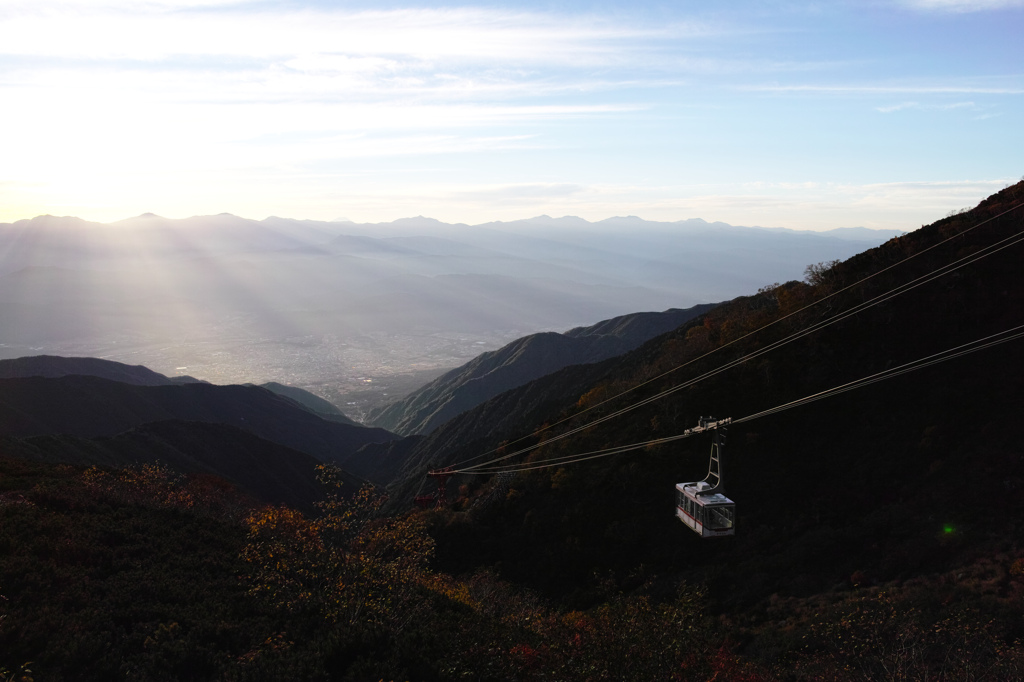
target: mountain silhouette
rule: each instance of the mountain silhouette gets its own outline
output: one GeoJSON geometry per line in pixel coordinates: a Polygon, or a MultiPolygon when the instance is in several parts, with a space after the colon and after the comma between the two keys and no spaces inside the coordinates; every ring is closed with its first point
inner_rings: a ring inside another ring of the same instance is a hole
{"type": "MultiPolygon", "coordinates": [[[[3,437],[0,441],[6,456],[42,462],[122,468],[131,465],[159,463],[186,474],[210,474],[231,482],[260,502],[277,505],[284,504],[309,512],[314,511],[314,503],[324,493],[316,478],[316,467],[321,461],[311,456],[261,438],[239,428],[223,424],[203,422],[164,421],[144,424],[114,436],[90,438],[66,435],[54,435],[19,438],[3,437]]],[[[344,492],[357,490],[361,483],[359,479],[347,475],[344,492]]]]}
{"type": "Polygon", "coordinates": [[[394,439],[394,435],[384,430],[324,420],[292,400],[260,387],[235,385],[221,386],[198,383],[150,386],[131,385],[97,377],[73,375],[56,378],[37,377],[0,379],[0,435],[18,437],[62,434],[87,437],[113,436],[148,423],[172,420],[210,422],[230,425],[324,461],[333,461],[369,443],[394,439]]]}
{"type": "Polygon", "coordinates": [[[35,377],[56,378],[71,375],[95,376],[123,383],[142,386],[173,385],[183,383],[200,383],[190,377],[178,377],[170,378],[141,365],[130,365],[110,360],[87,357],[67,357],[43,355],[0,360],[0,378],[18,378],[35,377]]]}

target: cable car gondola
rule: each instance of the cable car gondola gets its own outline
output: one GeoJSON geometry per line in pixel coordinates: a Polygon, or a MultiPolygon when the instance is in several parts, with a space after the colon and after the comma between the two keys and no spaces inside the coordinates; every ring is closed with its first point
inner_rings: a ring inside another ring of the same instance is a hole
{"type": "Polygon", "coordinates": [[[702,417],[697,427],[689,431],[696,433],[711,429],[715,431],[707,476],[703,481],[676,484],[677,504],[676,515],[691,529],[703,538],[728,536],[735,534],[735,503],[724,494],[723,479],[722,454],[726,435],[725,427],[732,419],[716,420],[702,417]]]}

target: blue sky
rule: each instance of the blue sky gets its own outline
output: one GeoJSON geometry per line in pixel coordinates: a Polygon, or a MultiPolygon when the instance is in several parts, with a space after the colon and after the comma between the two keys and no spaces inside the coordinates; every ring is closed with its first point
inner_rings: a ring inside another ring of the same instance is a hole
{"type": "Polygon", "coordinates": [[[581,2],[473,3],[243,2],[228,0],[4,0],[0,13],[0,222],[51,212],[109,221],[149,211],[170,217],[227,212],[240,215],[378,221],[423,214],[454,223],[509,220],[543,214],[597,219],[630,214],[653,220],[702,219],[813,230],[856,225],[911,229],[975,202],[1024,175],[1024,0],[898,0],[890,2],[581,2]]]}

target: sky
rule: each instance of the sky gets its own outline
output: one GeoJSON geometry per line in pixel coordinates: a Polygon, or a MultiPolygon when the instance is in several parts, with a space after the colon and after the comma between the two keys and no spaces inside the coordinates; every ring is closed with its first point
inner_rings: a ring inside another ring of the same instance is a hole
{"type": "Polygon", "coordinates": [[[109,222],[148,212],[174,218],[227,212],[249,218],[280,217],[377,222],[418,215],[472,224],[542,215],[575,215],[591,220],[627,215],[666,221],[689,219],[816,230],[856,226],[910,230],[978,201],[1022,177],[1024,166],[1024,0],[748,1],[458,3],[201,0],[0,0],[0,223],[51,213],[109,222]]]}

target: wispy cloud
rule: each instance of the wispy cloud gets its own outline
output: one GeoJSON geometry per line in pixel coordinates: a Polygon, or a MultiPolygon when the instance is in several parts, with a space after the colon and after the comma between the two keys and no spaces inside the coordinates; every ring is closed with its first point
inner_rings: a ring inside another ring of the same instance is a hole
{"type": "Polygon", "coordinates": [[[972,101],[937,104],[924,104],[914,101],[908,101],[893,105],[876,107],[876,110],[882,113],[891,113],[908,109],[948,111],[953,110],[976,110],[980,109],[979,105],[972,101]]]}
{"type": "Polygon", "coordinates": [[[817,84],[758,84],[754,85],[741,85],[736,88],[749,91],[826,93],[845,94],[972,94],[1017,95],[1024,94],[1024,86],[995,86],[950,84],[938,85],[919,85],[915,84],[897,85],[858,85],[836,84],[823,85],[817,84]]]}
{"type": "Polygon", "coordinates": [[[708,60],[665,59],[665,46],[715,33],[705,25],[681,22],[656,26],[615,21],[608,18],[468,8],[371,11],[278,8],[258,3],[255,10],[237,12],[230,2],[190,0],[141,3],[109,2],[15,2],[0,10],[0,57],[6,57],[3,82],[11,97],[31,102],[34,92],[92,92],[95,101],[130,91],[134,98],[149,98],[165,103],[350,103],[357,102],[494,101],[607,92],[629,88],[663,88],[681,84],[681,72],[714,73],[717,67],[708,60]],[[664,61],[663,71],[651,71],[652,61],[664,61]]]}
{"type": "MultiPolygon", "coordinates": [[[[4,54],[99,59],[156,60],[185,56],[253,58],[259,60],[293,59],[305,55],[349,55],[419,61],[472,59],[515,64],[544,63],[597,64],[612,63],[653,41],[700,35],[702,28],[684,25],[641,26],[618,23],[596,17],[570,17],[548,14],[467,8],[447,9],[406,9],[379,11],[314,10],[288,11],[265,9],[240,13],[216,3],[216,9],[168,12],[160,5],[98,5],[82,2],[56,12],[48,3],[44,2],[6,11],[0,34],[4,54]]],[[[196,7],[182,2],[183,11],[196,7]]]]}
{"type": "Polygon", "coordinates": [[[879,107],[876,107],[876,110],[882,113],[890,113],[907,109],[920,108],[920,104],[917,102],[903,102],[898,104],[879,107]]]}
{"type": "Polygon", "coordinates": [[[484,202],[508,205],[536,204],[538,200],[564,199],[582,192],[586,189],[583,185],[572,183],[523,183],[517,184],[476,187],[448,193],[452,199],[459,202],[484,202]]]}
{"type": "MultiPolygon", "coordinates": [[[[411,0],[412,7],[350,0],[0,0],[0,218],[29,216],[28,208],[114,218],[150,210],[171,215],[226,211],[318,217],[349,216],[378,219],[429,212],[446,219],[482,221],[540,213],[573,213],[594,219],[630,213],[667,219],[698,216],[737,223],[846,225],[885,222],[884,206],[902,215],[895,190],[845,191],[828,183],[838,177],[928,177],[964,172],[964,161],[920,143],[927,139],[955,139],[967,127],[978,140],[970,171],[997,175],[1016,165],[1024,79],[1011,46],[988,54],[945,34],[925,34],[912,53],[868,22],[846,20],[856,3],[822,3],[809,12],[741,0],[727,9],[699,3],[597,3],[555,3],[552,12],[470,0],[448,7],[411,0]],[[841,213],[878,194],[876,213],[841,213]],[[916,112],[922,135],[907,136],[905,114],[916,112]],[[963,116],[1002,118],[981,125],[963,125],[963,116]],[[760,175],[776,183],[759,188],[742,183],[760,175]],[[850,141],[854,129],[868,144],[850,141]]],[[[1019,7],[1024,1],[896,0],[909,29],[950,31],[952,22],[922,15],[1019,7]]],[[[978,15],[971,22],[1003,27],[1006,17],[978,15]]],[[[915,191],[905,204],[931,205],[928,192],[915,191]]]]}
{"type": "Polygon", "coordinates": [[[1024,0],[903,0],[905,5],[918,10],[957,13],[966,13],[1010,9],[1024,7],[1024,0]]]}

